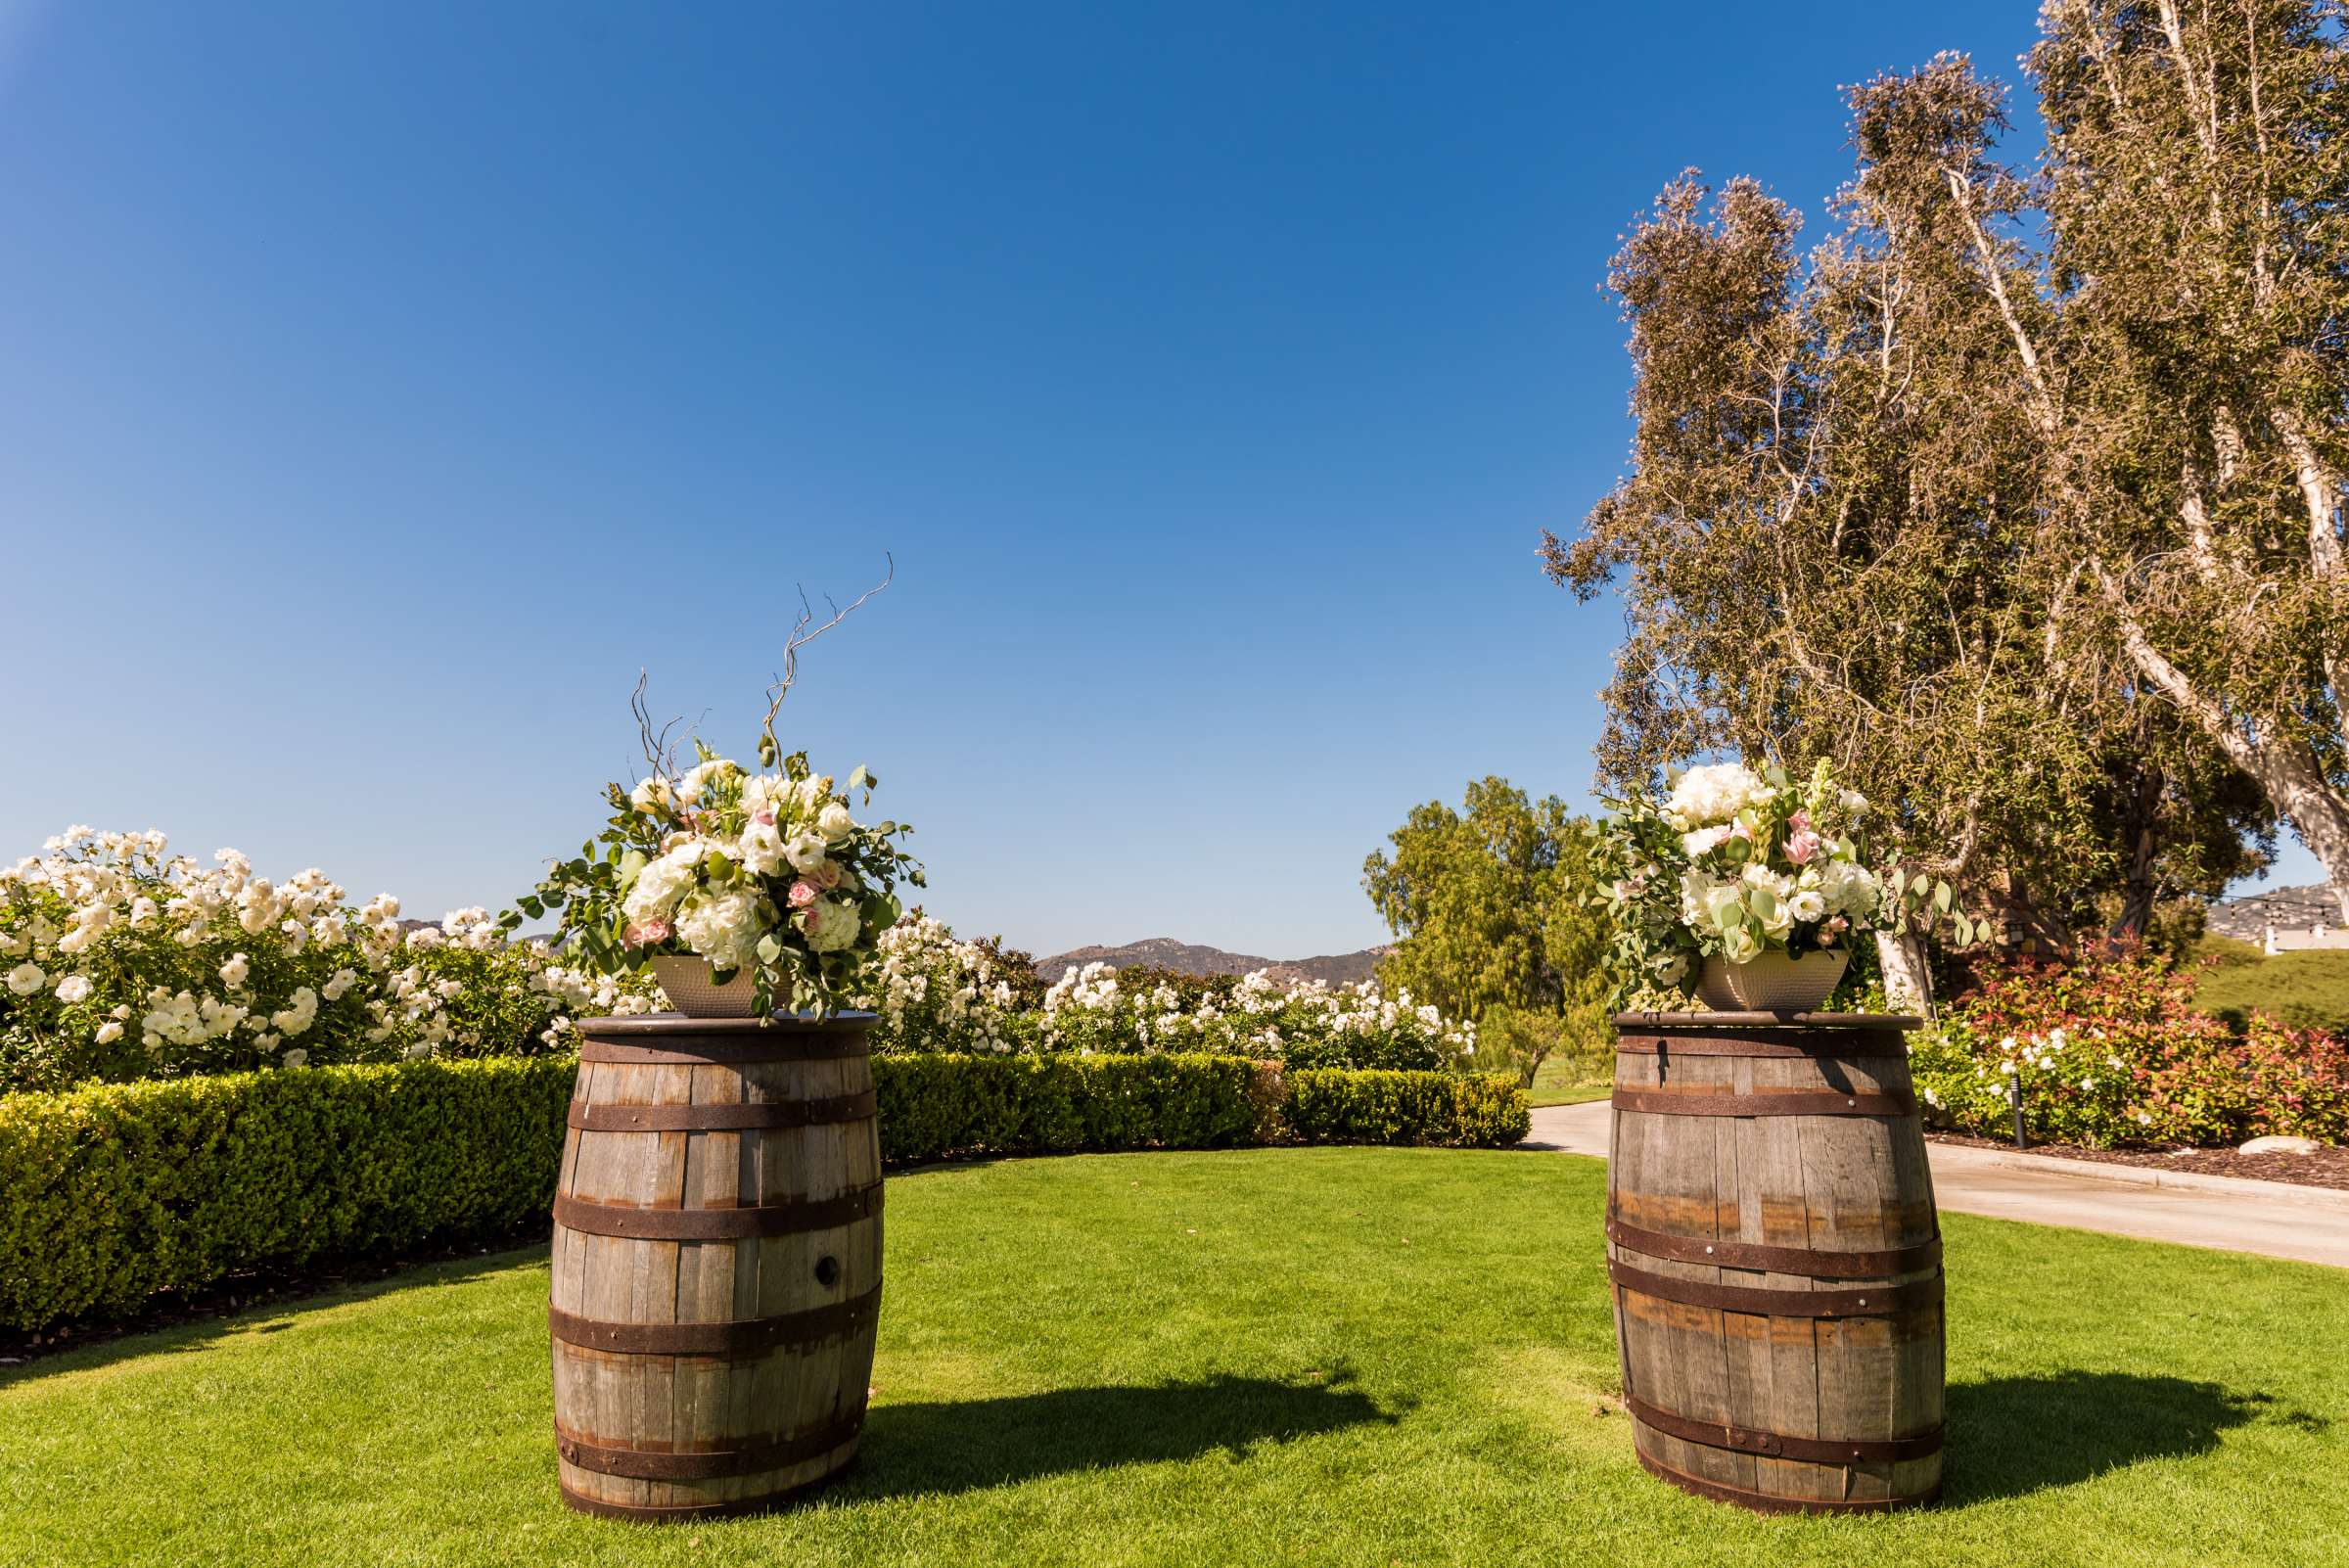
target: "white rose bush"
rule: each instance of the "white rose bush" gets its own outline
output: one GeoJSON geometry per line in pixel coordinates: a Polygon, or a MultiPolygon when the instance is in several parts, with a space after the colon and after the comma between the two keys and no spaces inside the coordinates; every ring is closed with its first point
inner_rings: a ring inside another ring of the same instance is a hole
{"type": "Polygon", "coordinates": [[[1261,971],[1241,978],[1184,978],[1118,971],[1099,963],[1066,969],[1058,980],[1042,987],[1026,959],[987,943],[960,941],[943,924],[917,911],[881,936],[868,989],[855,1002],[880,1014],[873,1038],[877,1051],[1001,1055],[1209,1053],[1308,1068],[1370,1068],[1420,1071],[1466,1069],[1475,1066],[1476,1029],[1402,992],[1390,996],[1374,982],[1337,988],[1318,981],[1276,982],[1261,971]]]}
{"type": "MultiPolygon", "coordinates": [[[[1717,762],[1676,772],[1662,801],[1637,788],[1608,803],[1609,815],[1593,826],[1597,882],[1589,901],[1607,910],[1615,925],[1610,959],[1624,1002],[1685,990],[1701,957],[1743,964],[1765,953],[1849,952],[1861,938],[1881,931],[1906,931],[1912,920],[1952,913],[1952,888],[1882,864],[1871,844],[1869,803],[1858,792],[1842,787],[1823,759],[1799,781],[1776,763],[1717,762]]],[[[1973,942],[1972,922],[1954,915],[1958,943],[1973,942]]]]}
{"type": "Polygon", "coordinates": [[[43,852],[0,872],[0,1089],[49,1088],[95,1079],[116,1081],[341,1062],[546,1052],[569,1047],[574,1017],[659,1007],[659,992],[646,983],[574,969],[537,944],[506,942],[484,909],[452,910],[438,926],[402,920],[400,900],[385,893],[356,907],[322,870],[307,868],[279,883],[255,874],[247,855],[223,849],[207,863],[171,852],[162,832],[102,832],[78,825],[48,841],[43,852]]]}

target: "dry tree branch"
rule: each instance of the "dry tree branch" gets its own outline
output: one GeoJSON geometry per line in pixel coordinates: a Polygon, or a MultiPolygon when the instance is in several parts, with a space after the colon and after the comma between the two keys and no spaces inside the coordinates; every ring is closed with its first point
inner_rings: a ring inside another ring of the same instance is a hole
{"type": "Polygon", "coordinates": [[[804,587],[800,588],[801,609],[788,635],[780,673],[775,674],[768,689],[769,707],[762,727],[762,765],[771,765],[782,754],[773,726],[782,705],[796,679],[797,657],[802,648],[835,626],[894,581],[894,556],[885,552],[887,567],[883,579],[843,609],[826,596],[831,618],[816,625],[804,587]]]}
{"type": "Polygon", "coordinates": [[[640,667],[639,677],[631,694],[629,705],[638,726],[641,746],[648,764],[655,775],[667,779],[673,779],[676,775],[673,757],[672,733],[683,720],[681,715],[669,719],[655,730],[647,698],[649,672],[640,667]]]}

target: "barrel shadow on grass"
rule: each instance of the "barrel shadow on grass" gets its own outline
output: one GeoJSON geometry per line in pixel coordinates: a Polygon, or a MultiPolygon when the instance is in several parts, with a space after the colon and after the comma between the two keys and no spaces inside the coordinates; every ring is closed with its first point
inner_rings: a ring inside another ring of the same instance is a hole
{"type": "Polygon", "coordinates": [[[868,1415],[858,1464],[834,1495],[844,1499],[882,1499],[967,1492],[1053,1475],[1196,1458],[1221,1451],[1236,1464],[1266,1447],[1366,1425],[1394,1425],[1405,1409],[1384,1407],[1341,1376],[1313,1381],[1221,1375],[1199,1380],[1153,1385],[1070,1388],[990,1399],[875,1406],[868,1415]]]}
{"type": "Polygon", "coordinates": [[[2260,1421],[2304,1427],[2330,1423],[2308,1412],[2281,1408],[2272,1394],[2235,1392],[2214,1383],[2171,1376],[2075,1370],[2050,1374],[1988,1379],[1949,1386],[1945,1502],[1960,1504],[2074,1485],[2140,1462],[2192,1457],[2216,1449],[2224,1431],[2260,1421]]]}

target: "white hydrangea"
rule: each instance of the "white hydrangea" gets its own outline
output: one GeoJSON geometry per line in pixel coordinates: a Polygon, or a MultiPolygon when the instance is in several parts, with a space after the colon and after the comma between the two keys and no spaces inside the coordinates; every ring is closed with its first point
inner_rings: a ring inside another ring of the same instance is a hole
{"type": "Polygon", "coordinates": [[[1768,788],[1758,775],[1741,763],[1729,762],[1690,767],[1675,784],[1666,807],[1667,812],[1692,828],[1727,821],[1761,795],[1767,798],[1768,788]]]}
{"type": "Polygon", "coordinates": [[[721,893],[697,893],[680,905],[676,919],[677,933],[689,948],[721,970],[737,970],[752,964],[760,935],[772,922],[773,912],[762,896],[750,888],[721,893]]]}

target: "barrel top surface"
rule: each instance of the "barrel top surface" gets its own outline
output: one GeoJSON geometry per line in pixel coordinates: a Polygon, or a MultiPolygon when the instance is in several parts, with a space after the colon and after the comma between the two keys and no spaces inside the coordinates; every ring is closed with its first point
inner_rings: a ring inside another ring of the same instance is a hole
{"type": "Polygon", "coordinates": [[[1682,1030],[1781,1028],[1906,1031],[1921,1027],[1923,1019],[1911,1015],[1808,1012],[1784,1013],[1762,1011],[1618,1012],[1613,1021],[1618,1030],[1682,1030]]]}
{"type": "Polygon", "coordinates": [[[576,1026],[583,1036],[600,1038],[657,1038],[674,1036],[710,1036],[752,1037],[768,1030],[798,1033],[862,1031],[877,1021],[878,1014],[867,1011],[839,1011],[819,1020],[814,1015],[776,1013],[764,1018],[696,1018],[673,1012],[578,1019],[576,1026]]]}

